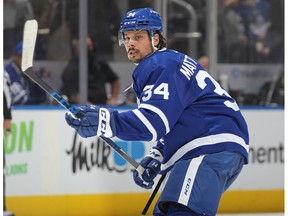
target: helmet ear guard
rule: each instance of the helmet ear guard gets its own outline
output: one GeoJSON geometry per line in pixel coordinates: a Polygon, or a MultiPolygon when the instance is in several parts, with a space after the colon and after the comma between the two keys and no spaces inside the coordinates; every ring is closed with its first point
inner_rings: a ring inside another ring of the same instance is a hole
{"type": "Polygon", "coordinates": [[[118,35],[118,40],[119,46],[124,46],[125,44],[124,32],[120,32],[119,30],[118,35]]]}
{"type": "Polygon", "coordinates": [[[139,9],[135,9],[128,12],[127,12],[122,21],[120,25],[120,29],[118,35],[118,41],[120,46],[125,44],[124,43],[125,39],[124,36],[124,32],[128,31],[139,30],[144,30],[148,31],[153,43],[153,37],[156,31],[162,32],[163,30],[161,17],[160,16],[157,12],[150,8],[141,8],[139,9]]]}

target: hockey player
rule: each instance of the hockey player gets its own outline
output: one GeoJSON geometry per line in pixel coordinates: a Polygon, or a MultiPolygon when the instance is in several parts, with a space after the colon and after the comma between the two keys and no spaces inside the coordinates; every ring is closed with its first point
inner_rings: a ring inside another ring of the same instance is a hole
{"type": "Polygon", "coordinates": [[[238,176],[244,164],[248,163],[249,142],[247,125],[235,101],[203,68],[198,62],[186,55],[173,50],[167,49],[165,39],[162,35],[162,24],[161,19],[157,12],[149,8],[142,8],[127,12],[120,25],[119,38],[120,44],[125,46],[129,60],[138,65],[133,73],[133,88],[138,100],[138,108],[120,113],[116,110],[90,105],[77,107],[84,115],[80,120],[67,113],[65,117],[68,124],[72,127],[83,137],[89,137],[97,135],[111,138],[115,136],[124,140],[158,141],[157,143],[139,163],[146,169],[141,175],[135,170],[133,176],[136,184],[147,189],[152,188],[153,180],[157,174],[170,173],[153,213],[155,215],[179,215],[183,216],[200,215],[216,215],[219,202],[222,195],[238,176]]]}

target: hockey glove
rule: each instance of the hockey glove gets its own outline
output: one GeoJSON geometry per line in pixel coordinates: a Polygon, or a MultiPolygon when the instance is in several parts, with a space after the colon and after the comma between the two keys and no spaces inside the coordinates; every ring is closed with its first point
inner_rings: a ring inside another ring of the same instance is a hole
{"type": "Polygon", "coordinates": [[[149,153],[149,154],[144,157],[140,162],[140,164],[144,169],[144,170],[142,174],[139,174],[137,170],[134,170],[133,175],[134,180],[137,185],[143,188],[147,189],[151,189],[154,184],[154,179],[160,171],[161,165],[161,163],[163,159],[163,157],[161,153],[158,149],[154,148],[152,148],[149,153]]]}
{"type": "Polygon", "coordinates": [[[92,105],[85,105],[83,106],[77,107],[76,110],[77,110],[83,114],[83,117],[79,118],[77,118],[70,113],[66,113],[65,118],[68,125],[75,129],[80,136],[86,138],[86,137],[90,137],[98,135],[99,136],[103,136],[109,138],[113,137],[115,134],[115,126],[113,118],[113,110],[109,110],[105,108],[99,108],[98,106],[92,105]]]}

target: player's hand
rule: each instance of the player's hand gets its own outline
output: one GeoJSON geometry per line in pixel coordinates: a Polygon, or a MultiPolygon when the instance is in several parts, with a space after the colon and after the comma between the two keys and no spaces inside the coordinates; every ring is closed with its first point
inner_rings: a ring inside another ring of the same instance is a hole
{"type": "Polygon", "coordinates": [[[9,136],[11,133],[11,119],[4,119],[3,130],[4,128],[4,134],[5,136],[9,136]]]}
{"type": "Polygon", "coordinates": [[[110,123],[114,123],[112,116],[113,116],[111,111],[105,108],[101,108],[97,106],[93,105],[85,105],[75,108],[83,115],[81,118],[77,118],[72,114],[70,113],[66,113],[65,118],[68,125],[75,129],[80,136],[85,138],[88,137],[96,136],[96,135],[110,138],[114,136],[115,132],[115,125],[110,123]],[[100,125],[101,127],[98,126],[100,125]]]}
{"type": "Polygon", "coordinates": [[[134,180],[137,185],[143,188],[147,189],[151,189],[154,184],[154,179],[160,171],[161,165],[161,163],[163,159],[163,157],[160,151],[159,150],[154,148],[155,149],[151,149],[148,155],[147,155],[140,161],[140,165],[144,168],[144,170],[142,174],[139,174],[137,170],[134,170],[133,175],[134,180]]]}

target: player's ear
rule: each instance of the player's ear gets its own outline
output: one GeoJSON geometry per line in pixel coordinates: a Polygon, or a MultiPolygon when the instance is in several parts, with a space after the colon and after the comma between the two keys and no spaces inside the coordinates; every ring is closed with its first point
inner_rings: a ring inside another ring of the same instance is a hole
{"type": "Polygon", "coordinates": [[[153,40],[154,44],[154,46],[158,47],[156,46],[158,46],[160,42],[160,38],[159,34],[155,33],[157,34],[154,34],[153,38],[154,42],[153,40]]]}

